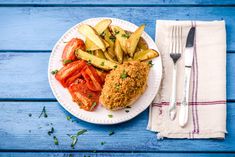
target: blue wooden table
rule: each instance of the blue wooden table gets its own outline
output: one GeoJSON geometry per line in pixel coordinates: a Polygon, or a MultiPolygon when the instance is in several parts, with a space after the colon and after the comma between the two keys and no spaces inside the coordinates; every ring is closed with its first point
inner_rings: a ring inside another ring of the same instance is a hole
{"type": "Polygon", "coordinates": [[[0,156],[87,156],[141,156],[150,157],[157,156],[168,157],[169,155],[176,156],[190,156],[194,157],[199,156],[234,156],[235,150],[235,51],[235,1],[231,0],[219,0],[215,1],[209,0],[139,0],[135,1],[127,0],[119,0],[115,1],[107,0],[35,0],[14,0],[8,1],[0,0],[0,118],[0,156]],[[104,126],[89,124],[73,117],[60,106],[53,95],[49,86],[47,78],[47,71],[48,61],[52,47],[64,32],[71,27],[79,22],[88,18],[106,16],[120,18],[134,23],[138,25],[143,23],[147,24],[146,31],[154,39],[155,29],[155,19],[174,19],[217,20],[226,19],[227,37],[227,123],[228,133],[225,140],[167,140],[157,141],[155,134],[146,130],[148,115],[147,110],[131,121],[117,125],[109,126],[104,126]],[[74,134],[81,129],[86,129],[87,132],[78,137],[78,141],[74,149],[70,147],[71,141],[67,134],[74,134]],[[48,118],[38,117],[45,105],[48,118]],[[55,130],[54,135],[49,136],[48,133],[52,126],[55,130]],[[54,144],[53,136],[57,137],[59,145],[54,144]],[[114,131],[113,135],[109,137],[109,131],[114,131]],[[67,116],[71,116],[71,120],[67,120],[67,116]]]}

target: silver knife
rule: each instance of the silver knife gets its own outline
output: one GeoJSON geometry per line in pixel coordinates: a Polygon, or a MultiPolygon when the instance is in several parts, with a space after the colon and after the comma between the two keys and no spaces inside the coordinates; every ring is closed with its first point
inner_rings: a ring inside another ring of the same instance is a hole
{"type": "Polygon", "coordinates": [[[180,106],[179,117],[179,124],[182,128],[183,127],[187,124],[188,118],[188,110],[189,102],[188,104],[189,96],[190,78],[192,65],[193,59],[194,47],[195,31],[195,27],[191,27],[191,28],[188,34],[186,44],[185,53],[184,51],[185,59],[185,69],[184,82],[183,99],[180,106]]]}

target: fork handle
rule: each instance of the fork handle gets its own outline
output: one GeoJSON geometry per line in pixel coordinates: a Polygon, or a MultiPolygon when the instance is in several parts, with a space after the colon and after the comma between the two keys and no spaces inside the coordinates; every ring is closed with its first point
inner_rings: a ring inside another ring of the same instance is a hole
{"type": "Polygon", "coordinates": [[[188,106],[189,95],[190,79],[191,67],[189,68],[185,68],[184,84],[183,100],[180,106],[179,117],[179,124],[182,128],[183,127],[187,124],[188,118],[188,108],[189,104],[188,106]]]}
{"type": "Polygon", "coordinates": [[[174,120],[176,113],[176,79],[177,67],[175,63],[174,66],[173,70],[172,83],[172,89],[170,102],[169,107],[169,115],[171,120],[174,120]]]}

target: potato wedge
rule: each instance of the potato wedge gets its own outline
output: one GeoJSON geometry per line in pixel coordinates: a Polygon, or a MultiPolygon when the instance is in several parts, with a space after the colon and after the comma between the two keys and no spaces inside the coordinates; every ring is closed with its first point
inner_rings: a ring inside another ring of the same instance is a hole
{"type": "Polygon", "coordinates": [[[101,51],[103,50],[95,50],[94,53],[95,56],[101,58],[106,59],[103,52],[101,51]]]}
{"type": "Polygon", "coordinates": [[[129,38],[127,39],[126,44],[126,50],[128,54],[132,57],[133,57],[138,43],[141,36],[144,30],[145,26],[146,25],[141,25],[135,32],[131,34],[129,38]]]}
{"type": "Polygon", "coordinates": [[[127,52],[126,47],[126,42],[128,38],[128,34],[126,34],[126,33],[123,29],[118,26],[111,26],[111,28],[116,38],[120,43],[121,47],[124,52],[127,52]]]}
{"type": "Polygon", "coordinates": [[[110,53],[106,51],[105,53],[104,51],[104,54],[106,58],[106,59],[110,61],[118,64],[118,62],[116,62],[115,58],[114,58],[109,54],[110,53]]]}
{"type": "Polygon", "coordinates": [[[114,51],[116,56],[119,63],[122,63],[123,61],[123,52],[121,48],[120,42],[117,40],[115,42],[115,47],[114,51]]]}
{"type": "Polygon", "coordinates": [[[100,36],[108,27],[112,22],[110,19],[105,19],[103,20],[102,20],[94,26],[94,28],[100,36]]]}
{"type": "Polygon", "coordinates": [[[152,49],[148,49],[146,50],[140,51],[135,53],[134,58],[132,59],[137,60],[138,60],[142,61],[151,59],[159,56],[159,53],[156,51],[152,49]]]}
{"type": "MultiPolygon", "coordinates": [[[[93,43],[89,38],[86,38],[85,44],[86,46],[86,50],[90,50],[91,51],[101,49],[93,43]]],[[[109,46],[109,43],[107,42],[103,39],[102,40],[104,43],[106,48],[110,47],[109,46]]]]}
{"type": "Polygon", "coordinates": [[[140,37],[139,41],[137,45],[136,51],[137,53],[137,48],[140,50],[138,51],[143,50],[147,50],[148,49],[148,45],[147,42],[142,38],[144,37],[140,37]]]}
{"type": "Polygon", "coordinates": [[[78,27],[78,31],[82,34],[88,38],[98,47],[103,51],[107,50],[106,49],[105,45],[102,39],[98,34],[91,26],[84,24],[82,24],[82,25],[78,27]]]}
{"type": "Polygon", "coordinates": [[[110,29],[106,29],[104,32],[104,37],[105,41],[107,41],[111,49],[112,48],[114,47],[114,41],[112,37],[113,37],[110,31],[108,30],[110,29]]]}
{"type": "Polygon", "coordinates": [[[81,50],[82,49],[78,49],[75,53],[77,57],[87,61],[91,63],[93,65],[104,70],[109,70],[114,69],[117,65],[116,63],[109,61],[105,59],[100,58],[86,52],[81,50]]]}

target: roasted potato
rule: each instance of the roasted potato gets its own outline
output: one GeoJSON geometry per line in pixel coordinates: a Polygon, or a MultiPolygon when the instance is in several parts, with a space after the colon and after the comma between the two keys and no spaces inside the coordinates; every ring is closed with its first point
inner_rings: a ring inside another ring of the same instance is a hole
{"type": "Polygon", "coordinates": [[[148,49],[148,45],[147,42],[142,38],[144,37],[140,37],[139,41],[137,45],[136,52],[140,51],[141,50],[147,50],[148,49]],[[137,49],[138,49],[138,50],[137,51],[137,49]]]}
{"type": "Polygon", "coordinates": [[[107,59],[112,62],[117,63],[115,59],[116,58],[114,58],[109,54],[110,53],[106,51],[105,53],[104,51],[104,54],[107,59]]]}
{"type": "Polygon", "coordinates": [[[93,54],[97,57],[104,59],[106,59],[106,57],[105,57],[103,52],[101,51],[103,50],[95,50],[93,54]]]}
{"type": "Polygon", "coordinates": [[[135,53],[133,60],[138,60],[143,61],[151,59],[159,56],[159,53],[156,51],[152,49],[148,49],[146,50],[140,51],[135,53]]]}
{"type": "Polygon", "coordinates": [[[75,53],[77,57],[87,61],[93,65],[101,69],[105,70],[109,70],[114,69],[117,65],[117,63],[112,62],[105,59],[100,58],[86,52],[81,50],[82,49],[78,49],[75,53]]]}
{"type": "Polygon", "coordinates": [[[141,25],[135,32],[131,34],[129,38],[127,39],[126,44],[126,52],[130,55],[128,56],[133,57],[138,43],[141,36],[144,30],[145,26],[146,25],[141,25]]]}
{"type": "Polygon", "coordinates": [[[106,49],[105,45],[102,39],[98,34],[91,26],[84,24],[82,24],[82,25],[78,27],[78,31],[89,39],[98,47],[103,51],[107,50],[106,49]]]}
{"type": "Polygon", "coordinates": [[[108,27],[112,22],[110,19],[105,19],[101,21],[94,26],[94,28],[100,36],[108,27]]]}
{"type": "Polygon", "coordinates": [[[119,63],[122,63],[123,61],[123,52],[121,48],[121,46],[118,40],[116,40],[115,43],[115,47],[114,51],[116,56],[119,63]]]}
{"type": "Polygon", "coordinates": [[[113,32],[113,33],[118,41],[119,41],[122,49],[125,53],[127,52],[126,47],[126,42],[129,36],[128,35],[123,29],[118,26],[111,26],[111,28],[113,32]]]}
{"type": "MultiPolygon", "coordinates": [[[[91,51],[101,49],[93,43],[89,38],[86,38],[85,44],[86,46],[86,50],[87,50],[91,51]]],[[[110,47],[109,46],[109,43],[103,39],[102,40],[104,43],[106,48],[110,47]]]]}

